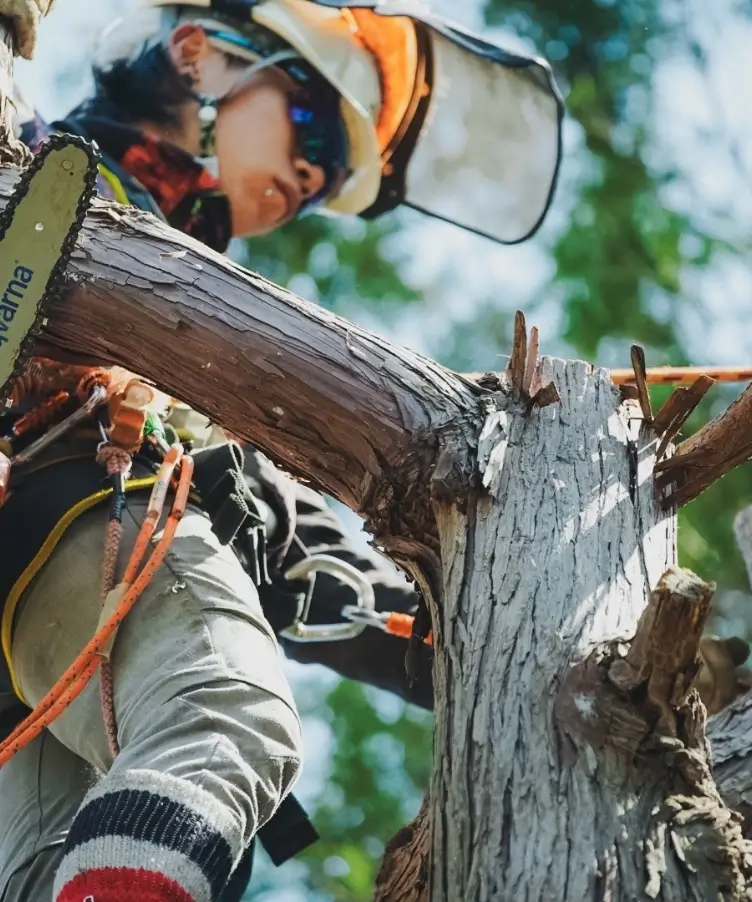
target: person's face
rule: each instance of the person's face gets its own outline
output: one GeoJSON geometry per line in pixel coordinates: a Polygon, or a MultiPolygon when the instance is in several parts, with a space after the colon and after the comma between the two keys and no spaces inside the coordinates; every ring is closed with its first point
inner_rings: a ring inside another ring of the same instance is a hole
{"type": "Polygon", "coordinates": [[[189,74],[197,91],[222,97],[230,94],[220,106],[216,126],[216,150],[221,191],[226,194],[231,207],[233,236],[242,237],[266,234],[294,218],[304,200],[318,193],[326,183],[323,169],[307,162],[299,152],[295,130],[289,116],[288,99],[293,84],[284,73],[274,69],[262,70],[234,93],[231,89],[242,80],[243,70],[231,65],[225,56],[211,47],[201,27],[185,25],[176,29],[171,42],[171,56],[179,71],[189,74]]]}

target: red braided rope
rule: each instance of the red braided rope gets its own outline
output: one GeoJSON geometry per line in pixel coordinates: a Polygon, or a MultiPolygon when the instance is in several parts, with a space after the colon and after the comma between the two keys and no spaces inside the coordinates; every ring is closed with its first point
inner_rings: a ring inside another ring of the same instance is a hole
{"type": "MultiPolygon", "coordinates": [[[[106,529],[101,584],[101,606],[116,584],[117,561],[123,533],[122,523],[117,518],[110,518],[106,529]]],[[[114,759],[120,751],[117,733],[117,721],[114,702],[114,689],[111,665],[108,659],[101,663],[100,674],[100,701],[109,747],[114,759]]],[[[129,475],[132,465],[132,457],[128,452],[113,445],[103,445],[97,455],[97,462],[106,468],[108,476],[122,475],[124,479],[129,475]]]]}

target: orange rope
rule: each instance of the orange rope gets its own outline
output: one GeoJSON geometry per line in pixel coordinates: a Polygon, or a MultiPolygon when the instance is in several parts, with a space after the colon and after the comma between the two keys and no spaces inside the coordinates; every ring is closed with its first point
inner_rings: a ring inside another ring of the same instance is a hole
{"type": "Polygon", "coordinates": [[[65,391],[60,391],[51,398],[41,403],[19,418],[13,426],[12,431],[15,436],[19,437],[29,431],[37,429],[50,423],[55,417],[59,411],[68,401],[70,397],[69,393],[65,391]]]}
{"type": "Polygon", "coordinates": [[[40,734],[79,696],[98,667],[108,643],[149,583],[166,556],[187,506],[193,472],[193,460],[188,455],[180,460],[182,449],[178,449],[177,456],[181,463],[179,480],[173,506],[162,534],[146,564],[125,592],[117,608],[33,711],[0,746],[0,767],[40,734]]]}
{"type": "MultiPolygon", "coordinates": [[[[719,382],[729,383],[733,382],[752,381],[752,368],[736,367],[673,367],[667,366],[646,369],[648,384],[692,384],[700,375],[707,375],[719,382]]],[[[611,379],[616,384],[629,384],[635,382],[634,369],[611,369],[611,379]]]]}

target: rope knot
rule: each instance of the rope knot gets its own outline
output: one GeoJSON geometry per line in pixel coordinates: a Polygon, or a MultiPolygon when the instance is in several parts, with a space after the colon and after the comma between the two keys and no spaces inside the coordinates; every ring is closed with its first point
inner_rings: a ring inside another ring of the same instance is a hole
{"type": "Polygon", "coordinates": [[[96,459],[101,466],[105,467],[108,476],[112,476],[120,474],[127,477],[130,473],[132,465],[132,455],[127,451],[114,445],[108,443],[101,446],[98,451],[96,459]]]}

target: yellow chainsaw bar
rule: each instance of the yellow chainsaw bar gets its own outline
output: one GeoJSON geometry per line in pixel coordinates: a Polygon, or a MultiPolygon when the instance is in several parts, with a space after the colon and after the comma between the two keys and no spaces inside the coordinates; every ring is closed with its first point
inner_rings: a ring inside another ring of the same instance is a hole
{"type": "Polygon", "coordinates": [[[83,223],[95,187],[98,158],[95,146],[77,137],[60,135],[48,139],[22,176],[0,218],[0,402],[5,401],[17,376],[30,356],[49,304],[63,288],[66,267],[83,223]]]}

